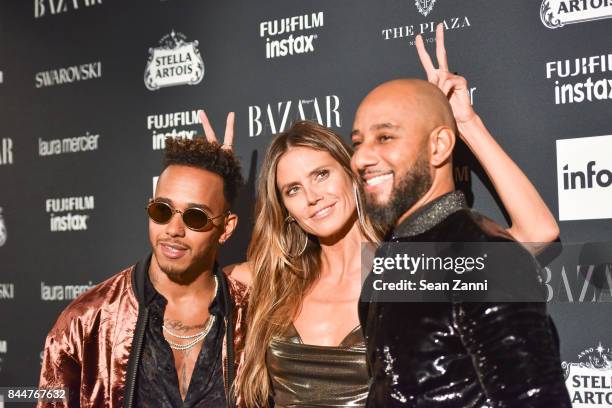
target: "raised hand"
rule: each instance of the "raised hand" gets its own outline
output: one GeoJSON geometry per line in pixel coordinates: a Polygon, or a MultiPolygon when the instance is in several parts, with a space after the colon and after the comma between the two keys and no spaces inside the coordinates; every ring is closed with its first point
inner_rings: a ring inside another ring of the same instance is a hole
{"type": "Polygon", "coordinates": [[[416,47],[419,57],[427,76],[429,82],[439,87],[448,98],[456,121],[458,125],[468,122],[476,116],[471,104],[471,99],[467,81],[464,77],[449,72],[446,50],[444,44],[444,26],[440,23],[436,29],[436,55],[439,67],[435,67],[426,49],[421,35],[416,36],[416,47]]]}
{"type": "MultiPolygon", "coordinates": [[[[224,149],[228,150],[232,150],[234,134],[234,124],[235,116],[234,112],[229,112],[227,116],[226,123],[225,133],[223,143],[221,146],[224,149]]],[[[219,143],[214,131],[206,114],[202,109],[199,113],[199,117],[202,125],[206,139],[211,143],[219,143]]]]}

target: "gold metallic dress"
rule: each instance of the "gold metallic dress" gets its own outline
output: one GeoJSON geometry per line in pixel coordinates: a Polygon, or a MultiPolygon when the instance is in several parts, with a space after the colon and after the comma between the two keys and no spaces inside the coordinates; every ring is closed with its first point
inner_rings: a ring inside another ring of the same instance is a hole
{"type": "Polygon", "coordinates": [[[344,339],[339,346],[321,346],[304,344],[294,326],[290,325],[284,337],[272,339],[265,358],[271,379],[274,393],[275,408],[365,407],[369,379],[366,360],[364,340],[360,326],[352,330],[344,339]]]}

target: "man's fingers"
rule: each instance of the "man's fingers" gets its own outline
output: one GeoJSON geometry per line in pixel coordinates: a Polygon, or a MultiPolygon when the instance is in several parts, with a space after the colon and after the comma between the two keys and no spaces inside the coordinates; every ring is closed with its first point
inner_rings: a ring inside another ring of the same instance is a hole
{"type": "Polygon", "coordinates": [[[225,149],[231,150],[232,148],[234,136],[234,126],[235,116],[234,112],[229,112],[226,121],[226,125],[224,138],[223,147],[225,149]]]}
{"type": "Polygon", "coordinates": [[[467,90],[467,82],[464,77],[456,76],[451,76],[444,81],[440,84],[440,88],[444,94],[448,97],[450,92],[453,90],[457,91],[462,90],[467,90]]]}
{"type": "Polygon", "coordinates": [[[218,143],[213,129],[210,123],[206,114],[203,110],[199,110],[199,118],[201,122],[204,132],[206,138],[208,142],[212,143],[216,142],[218,143]]]}
{"type": "Polygon", "coordinates": [[[448,71],[448,65],[446,52],[444,42],[444,26],[441,22],[436,29],[436,54],[438,62],[439,69],[444,71],[448,71]]]}
{"type": "Polygon", "coordinates": [[[436,78],[436,70],[430,57],[425,47],[424,42],[421,35],[417,35],[416,40],[416,47],[419,58],[423,67],[426,73],[428,81],[435,82],[436,78]]]}

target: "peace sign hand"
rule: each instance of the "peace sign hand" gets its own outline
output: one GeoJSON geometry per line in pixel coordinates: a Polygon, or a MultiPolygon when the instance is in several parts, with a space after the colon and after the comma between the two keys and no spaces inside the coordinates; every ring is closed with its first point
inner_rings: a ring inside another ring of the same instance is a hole
{"type": "Polygon", "coordinates": [[[456,121],[458,125],[468,122],[476,116],[471,104],[471,99],[468,86],[467,81],[464,77],[449,72],[448,65],[447,56],[444,44],[444,27],[441,22],[436,29],[436,56],[439,64],[439,68],[435,68],[431,59],[426,49],[421,35],[417,35],[416,40],[416,46],[419,57],[427,76],[429,82],[439,87],[448,98],[456,121]]]}
{"type": "MultiPolygon", "coordinates": [[[[232,150],[232,146],[234,135],[234,124],[235,116],[234,112],[229,112],[227,116],[225,132],[223,144],[221,145],[221,149],[232,150]]],[[[199,110],[199,116],[204,132],[206,139],[211,143],[219,143],[217,139],[214,131],[210,123],[206,114],[203,110],[199,110]]]]}

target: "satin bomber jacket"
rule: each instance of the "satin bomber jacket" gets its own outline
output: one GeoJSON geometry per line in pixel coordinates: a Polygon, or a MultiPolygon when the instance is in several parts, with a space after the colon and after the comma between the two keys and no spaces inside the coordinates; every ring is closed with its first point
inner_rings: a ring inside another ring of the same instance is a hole
{"type": "MultiPolygon", "coordinates": [[[[134,402],[136,378],[146,323],[148,319],[148,310],[144,305],[144,278],[149,268],[150,256],[99,284],[72,302],[61,314],[46,338],[39,388],[68,388],[69,402],[39,402],[38,407],[132,407],[134,402]]],[[[228,407],[238,407],[230,391],[243,350],[246,332],[245,320],[248,297],[248,287],[223,273],[219,268],[215,269],[221,289],[221,308],[226,327],[222,353],[224,380],[228,407]]]]}

